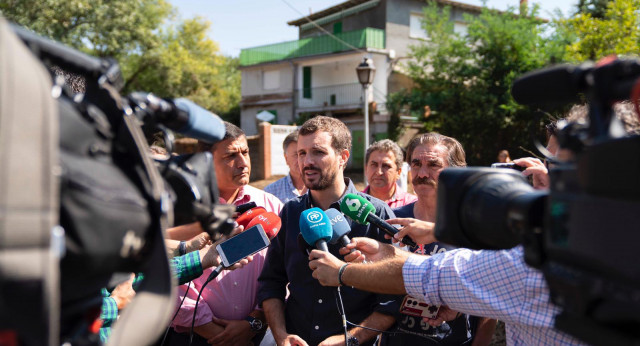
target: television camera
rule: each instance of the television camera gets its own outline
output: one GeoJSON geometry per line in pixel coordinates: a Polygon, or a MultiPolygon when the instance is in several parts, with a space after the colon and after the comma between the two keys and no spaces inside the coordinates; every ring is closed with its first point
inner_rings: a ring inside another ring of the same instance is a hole
{"type": "Polygon", "coordinates": [[[224,135],[224,125],[219,117],[184,99],[163,99],[148,93],[139,92],[126,96],[120,94],[124,81],[116,60],[92,57],[56,42],[41,37],[15,25],[8,26],[0,17],[1,68],[0,77],[2,141],[16,140],[15,145],[0,147],[0,156],[6,160],[21,155],[19,165],[3,165],[1,190],[8,191],[3,200],[0,233],[0,344],[42,345],[77,344],[99,344],[96,321],[99,316],[102,299],[100,289],[112,285],[119,273],[142,273],[145,277],[135,297],[116,322],[109,344],[151,344],[161,335],[173,309],[173,285],[164,244],[163,230],[173,225],[199,222],[213,239],[232,230],[234,207],[217,204],[218,194],[211,153],[199,153],[152,160],[146,136],[160,130],[164,135],[166,147],[171,152],[174,131],[211,143],[221,140],[224,135]],[[75,94],[65,87],[64,78],[53,76],[53,86],[44,67],[55,67],[84,78],[86,91],[75,94]],[[39,223],[24,223],[25,219],[39,214],[46,215],[39,223]],[[34,187],[43,187],[38,195],[26,196],[34,187]],[[23,183],[24,189],[8,189],[16,181],[23,183]],[[40,116],[31,111],[42,104],[40,116]],[[21,126],[9,127],[20,122],[21,117],[27,120],[21,126]],[[30,202],[28,208],[20,204],[24,199],[30,202]],[[38,146],[29,145],[40,140],[45,144],[38,146]]]}
{"type": "Polygon", "coordinates": [[[439,177],[438,205],[435,235],[440,241],[474,249],[507,249],[522,243],[526,264],[541,270],[549,287],[552,303],[560,307],[562,312],[555,319],[556,328],[592,344],[609,345],[637,345],[640,341],[640,269],[637,258],[640,230],[640,136],[626,134],[613,110],[614,102],[632,99],[638,115],[638,98],[640,94],[640,60],[615,60],[596,65],[560,65],[524,74],[513,83],[512,96],[521,104],[537,107],[579,102],[582,95],[589,103],[588,121],[570,123],[559,129],[556,135],[560,148],[557,158],[549,157],[550,191],[534,190],[518,172],[485,168],[445,169],[439,177]]]}

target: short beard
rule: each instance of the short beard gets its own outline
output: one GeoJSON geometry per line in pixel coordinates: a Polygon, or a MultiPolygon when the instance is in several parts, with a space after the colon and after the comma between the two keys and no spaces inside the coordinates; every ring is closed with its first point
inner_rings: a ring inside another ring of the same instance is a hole
{"type": "Polygon", "coordinates": [[[308,168],[302,171],[304,177],[304,171],[309,170],[313,170],[320,173],[320,178],[314,183],[308,183],[305,178],[303,180],[306,187],[310,190],[316,190],[321,191],[326,189],[332,186],[335,182],[337,175],[337,170],[331,171],[326,173],[326,175],[322,172],[314,168],[308,168]]]}
{"type": "Polygon", "coordinates": [[[423,178],[417,177],[412,180],[412,183],[414,186],[419,185],[427,185],[437,188],[437,181],[433,179],[429,178],[423,178]]]}

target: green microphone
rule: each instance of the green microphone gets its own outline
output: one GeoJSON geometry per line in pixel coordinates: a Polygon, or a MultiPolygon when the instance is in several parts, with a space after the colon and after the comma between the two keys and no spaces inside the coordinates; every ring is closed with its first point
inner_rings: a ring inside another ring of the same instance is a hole
{"type": "MultiPolygon", "coordinates": [[[[340,204],[340,210],[347,216],[359,224],[367,225],[370,223],[376,226],[390,236],[394,236],[398,231],[395,227],[383,220],[375,214],[375,208],[372,203],[357,194],[350,193],[345,195],[340,204]]],[[[402,240],[402,243],[409,246],[418,246],[409,236],[405,236],[402,240]]]]}

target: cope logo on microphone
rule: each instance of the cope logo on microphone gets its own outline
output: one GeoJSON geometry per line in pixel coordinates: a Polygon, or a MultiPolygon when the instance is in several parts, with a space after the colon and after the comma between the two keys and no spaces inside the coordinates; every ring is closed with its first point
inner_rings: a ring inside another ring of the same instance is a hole
{"type": "Polygon", "coordinates": [[[323,217],[321,213],[316,211],[311,211],[313,212],[308,213],[306,219],[311,223],[317,223],[322,221],[323,217]]]}

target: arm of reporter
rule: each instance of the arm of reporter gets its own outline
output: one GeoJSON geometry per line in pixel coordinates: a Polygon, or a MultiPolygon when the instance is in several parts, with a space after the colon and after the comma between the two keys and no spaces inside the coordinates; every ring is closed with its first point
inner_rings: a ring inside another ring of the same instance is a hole
{"type": "MultiPolygon", "coordinates": [[[[402,272],[402,266],[411,253],[393,247],[392,245],[385,244],[381,244],[375,254],[386,253],[393,253],[393,256],[369,263],[358,263],[348,264],[343,270],[341,277],[343,284],[375,293],[398,294],[406,294],[402,272]]],[[[340,285],[338,277],[340,269],[345,263],[341,261],[331,254],[327,252],[316,250],[312,250],[309,256],[309,267],[313,271],[312,276],[325,286],[332,286],[336,287],[340,285]]]]}
{"type": "Polygon", "coordinates": [[[377,261],[394,255],[395,251],[395,247],[386,247],[381,243],[373,239],[366,237],[356,237],[351,240],[351,243],[340,249],[339,248],[339,253],[344,256],[344,260],[347,262],[360,263],[366,261],[377,261]],[[351,252],[352,248],[356,251],[351,252]]]}
{"type": "Polygon", "coordinates": [[[197,236],[203,232],[206,232],[202,228],[200,222],[193,222],[193,223],[177,226],[170,228],[166,229],[166,238],[179,241],[186,241],[191,239],[197,236]]]}
{"type": "MultiPolygon", "coordinates": [[[[395,224],[403,226],[398,232],[398,233],[394,235],[392,240],[394,243],[400,241],[406,236],[408,236],[418,244],[429,244],[437,241],[434,234],[435,223],[410,218],[396,218],[387,220],[388,224],[395,224]]],[[[389,236],[385,235],[385,237],[390,238],[389,236]]]]}

